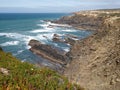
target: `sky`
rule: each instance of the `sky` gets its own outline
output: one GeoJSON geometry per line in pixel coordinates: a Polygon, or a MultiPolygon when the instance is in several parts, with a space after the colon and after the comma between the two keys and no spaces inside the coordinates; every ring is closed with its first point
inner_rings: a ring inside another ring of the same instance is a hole
{"type": "Polygon", "coordinates": [[[67,12],[66,13],[78,11],[83,10],[87,10],[102,9],[120,8],[120,0],[0,0],[0,13],[63,13],[67,12]]]}

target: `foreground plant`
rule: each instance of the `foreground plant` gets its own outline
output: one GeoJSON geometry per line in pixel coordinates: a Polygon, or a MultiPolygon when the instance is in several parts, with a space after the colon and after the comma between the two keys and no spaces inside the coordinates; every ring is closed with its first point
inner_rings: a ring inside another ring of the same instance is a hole
{"type": "Polygon", "coordinates": [[[0,51],[0,90],[82,90],[79,86],[75,85],[72,84],[68,82],[68,80],[64,77],[60,75],[54,71],[50,70],[47,68],[38,68],[33,65],[26,62],[22,62],[14,57],[9,53],[6,53],[1,50],[0,51]]]}

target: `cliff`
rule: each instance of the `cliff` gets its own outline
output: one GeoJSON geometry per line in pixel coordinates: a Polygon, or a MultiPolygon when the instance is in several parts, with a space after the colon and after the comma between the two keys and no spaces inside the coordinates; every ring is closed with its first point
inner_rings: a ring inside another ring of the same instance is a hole
{"type": "Polygon", "coordinates": [[[70,50],[70,52],[60,54],[57,49],[53,48],[52,46],[41,44],[40,42],[33,40],[28,43],[32,46],[30,50],[35,53],[56,63],[56,62],[61,64],[63,65],[67,65],[65,66],[64,75],[68,76],[69,81],[75,83],[79,84],[87,90],[120,90],[120,10],[118,9],[116,10],[103,10],[85,11],[77,12],[69,16],[62,17],[61,19],[55,21],[51,21],[54,23],[63,24],[67,24],[75,28],[82,30],[94,30],[94,34],[84,39],[75,41],[67,39],[67,41],[64,41],[60,40],[59,36],[55,35],[56,37],[53,38],[54,41],[63,42],[69,42],[72,46],[70,50]]]}
{"type": "Polygon", "coordinates": [[[82,85],[80,86],[85,87],[85,90],[120,90],[120,10],[100,10],[95,11],[86,11],[78,12],[71,16],[66,17],[54,22],[61,23],[66,23],[76,27],[79,28],[79,27],[83,29],[87,29],[89,30],[89,26],[91,30],[97,30],[97,32],[91,36],[88,37],[82,40],[77,41],[72,47],[70,53],[72,60],[70,64],[69,64],[64,72],[64,74],[68,77],[70,81],[82,85]],[[88,24],[85,24],[85,28],[84,27],[84,23],[86,23],[88,24]]]}

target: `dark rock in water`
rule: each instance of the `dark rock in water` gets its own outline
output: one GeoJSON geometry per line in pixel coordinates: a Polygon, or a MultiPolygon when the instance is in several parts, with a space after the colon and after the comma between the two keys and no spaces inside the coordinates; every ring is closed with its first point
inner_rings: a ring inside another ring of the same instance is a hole
{"type": "Polygon", "coordinates": [[[57,48],[50,45],[43,44],[40,42],[36,40],[30,40],[29,45],[31,46],[30,51],[31,51],[36,54],[41,56],[42,57],[55,63],[59,63],[59,64],[63,65],[67,64],[70,60],[69,56],[68,56],[67,52],[57,49],[57,48]]]}
{"type": "Polygon", "coordinates": [[[53,40],[55,42],[60,42],[64,43],[64,39],[63,41],[60,36],[58,34],[54,34],[53,37],[52,41],[53,40]]]}
{"type": "Polygon", "coordinates": [[[78,38],[80,38],[75,35],[70,34],[66,34],[65,36],[78,39],[78,38]]]}
{"type": "Polygon", "coordinates": [[[64,36],[66,38],[62,39],[58,34],[54,34],[53,37],[52,41],[53,40],[55,42],[66,43],[72,45],[75,43],[78,37],[70,34],[68,34],[64,36]]]}
{"type": "Polygon", "coordinates": [[[54,28],[54,26],[53,25],[49,25],[48,28],[54,28]]]}
{"type": "Polygon", "coordinates": [[[65,43],[67,43],[71,45],[75,45],[73,44],[77,41],[72,38],[68,37],[66,38],[65,39],[65,43]]]}

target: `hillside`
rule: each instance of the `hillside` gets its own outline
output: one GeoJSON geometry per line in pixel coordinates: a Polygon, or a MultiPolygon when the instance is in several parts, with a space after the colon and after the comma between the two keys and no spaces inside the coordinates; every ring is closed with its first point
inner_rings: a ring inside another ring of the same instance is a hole
{"type": "Polygon", "coordinates": [[[72,59],[71,63],[68,64],[66,69],[64,72],[64,73],[69,79],[72,82],[79,84],[87,90],[120,90],[120,10],[118,9],[116,10],[101,10],[87,11],[77,12],[72,15],[63,17],[59,20],[55,21],[57,23],[62,23],[71,25],[75,28],[85,30],[94,30],[96,31],[93,35],[86,38],[85,39],[76,41],[72,47],[70,52],[69,54],[72,58],[72,59]]]}
{"type": "Polygon", "coordinates": [[[77,90],[75,89],[80,90],[84,90],[82,89],[78,86],[77,85],[73,85],[70,83],[68,81],[65,77],[59,74],[54,71],[50,70],[47,68],[43,67],[39,68],[33,65],[26,62],[22,62],[16,58],[11,55],[10,53],[6,53],[2,51],[2,48],[0,48],[0,90],[77,90]]]}

